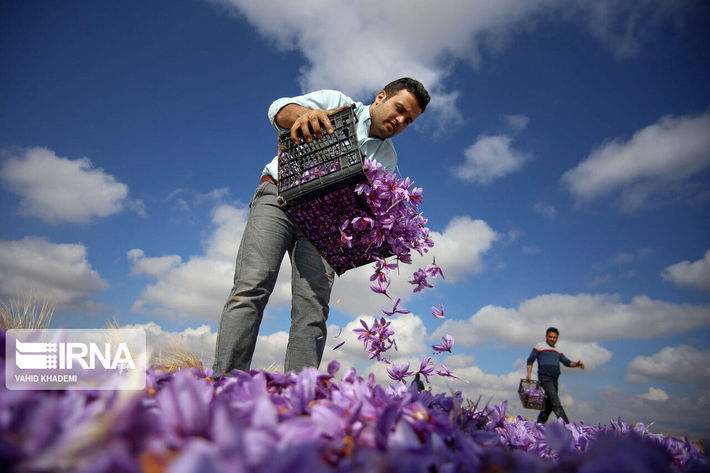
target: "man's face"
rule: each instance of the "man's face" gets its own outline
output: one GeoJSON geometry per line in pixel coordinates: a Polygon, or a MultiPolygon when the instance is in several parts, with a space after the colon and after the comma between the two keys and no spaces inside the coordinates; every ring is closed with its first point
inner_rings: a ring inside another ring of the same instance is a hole
{"type": "Polygon", "coordinates": [[[414,95],[405,89],[402,89],[388,96],[384,90],[379,92],[376,98],[370,106],[371,123],[370,130],[370,136],[377,137],[384,139],[390,138],[400,133],[420,115],[421,110],[414,95]]]}
{"type": "Polygon", "coordinates": [[[548,332],[546,336],[546,341],[549,346],[554,347],[558,339],[558,333],[554,332],[548,332]]]}

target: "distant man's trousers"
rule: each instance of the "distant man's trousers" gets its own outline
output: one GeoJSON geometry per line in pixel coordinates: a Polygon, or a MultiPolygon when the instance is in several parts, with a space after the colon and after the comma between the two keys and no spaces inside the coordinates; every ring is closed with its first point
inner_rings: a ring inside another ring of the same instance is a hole
{"type": "Polygon", "coordinates": [[[546,399],[545,404],[538,417],[537,422],[543,424],[548,420],[549,415],[553,412],[555,413],[557,417],[563,419],[565,423],[569,423],[569,420],[561,404],[558,393],[558,379],[544,376],[539,376],[541,384],[546,394],[546,399]]]}
{"type": "Polygon", "coordinates": [[[235,369],[246,371],[250,369],[264,309],[275,286],[279,269],[285,253],[289,253],[292,270],[291,286],[292,292],[291,324],[284,366],[286,372],[292,370],[300,371],[305,366],[319,366],[325,345],[327,333],[326,325],[329,309],[329,302],[334,276],[332,269],[300,231],[289,220],[277,203],[277,188],[272,182],[260,182],[250,203],[250,212],[237,255],[233,287],[223,310],[218,332],[213,370],[216,378],[235,369]]]}

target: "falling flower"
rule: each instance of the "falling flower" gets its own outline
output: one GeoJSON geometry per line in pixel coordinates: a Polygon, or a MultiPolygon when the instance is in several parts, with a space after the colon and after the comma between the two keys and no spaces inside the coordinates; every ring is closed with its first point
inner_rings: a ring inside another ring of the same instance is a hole
{"type": "Polygon", "coordinates": [[[436,371],[436,374],[443,377],[448,377],[460,380],[462,380],[462,379],[455,376],[453,374],[449,368],[444,364],[442,364],[440,370],[436,371]]]}
{"type": "Polygon", "coordinates": [[[404,309],[400,309],[398,308],[401,300],[402,299],[398,298],[393,307],[392,311],[389,311],[383,310],[383,313],[388,316],[392,316],[396,314],[406,314],[411,313],[411,311],[404,309]]]}
{"type": "Polygon", "coordinates": [[[425,287],[432,288],[433,286],[427,282],[427,275],[424,270],[420,269],[414,273],[414,279],[408,282],[416,286],[412,292],[417,292],[421,291],[425,287]]]}
{"type": "Polygon", "coordinates": [[[389,280],[389,274],[391,270],[397,268],[397,263],[387,263],[386,259],[375,257],[376,265],[373,274],[369,277],[370,281],[374,281],[375,279],[384,281],[389,280]]]}
{"type": "Polygon", "coordinates": [[[380,361],[387,361],[382,358],[382,354],[394,346],[396,350],[396,344],[393,338],[394,332],[390,326],[391,323],[382,318],[378,321],[376,318],[370,328],[364,320],[360,319],[360,322],[363,327],[352,330],[358,335],[358,340],[362,341],[365,349],[369,354],[369,359],[376,359],[380,361]]]}
{"type": "Polygon", "coordinates": [[[388,288],[390,284],[390,280],[382,281],[384,280],[378,280],[377,282],[370,284],[370,288],[373,292],[382,294],[386,296],[391,299],[391,298],[387,292],[387,288],[388,288]]]}
{"type": "Polygon", "coordinates": [[[439,306],[439,308],[433,307],[432,308],[432,313],[434,317],[442,319],[445,318],[443,305],[440,301],[439,306]]]}
{"type": "Polygon", "coordinates": [[[434,278],[441,276],[442,280],[444,278],[443,272],[440,267],[436,265],[435,258],[434,256],[433,258],[433,262],[426,267],[425,270],[426,274],[431,277],[434,278]]]}
{"type": "Polygon", "coordinates": [[[454,338],[451,334],[447,334],[442,337],[442,345],[433,345],[432,348],[434,350],[435,354],[439,354],[443,352],[451,352],[451,348],[453,347],[454,343],[454,338]]]}

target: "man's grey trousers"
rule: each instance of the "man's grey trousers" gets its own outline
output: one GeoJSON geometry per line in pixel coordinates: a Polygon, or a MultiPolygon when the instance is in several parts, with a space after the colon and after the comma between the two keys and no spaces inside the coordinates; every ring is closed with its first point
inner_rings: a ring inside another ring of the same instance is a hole
{"type": "Polygon", "coordinates": [[[288,250],[292,269],[292,301],[291,322],[284,366],[286,372],[292,370],[300,371],[305,366],[319,366],[327,337],[326,322],[329,310],[328,305],[334,277],[333,271],[302,233],[292,224],[276,202],[277,190],[272,182],[260,182],[250,203],[250,212],[237,255],[233,287],[223,310],[218,332],[214,366],[214,376],[220,376],[234,369],[249,370],[265,306],[274,288],[281,263],[288,250]]]}

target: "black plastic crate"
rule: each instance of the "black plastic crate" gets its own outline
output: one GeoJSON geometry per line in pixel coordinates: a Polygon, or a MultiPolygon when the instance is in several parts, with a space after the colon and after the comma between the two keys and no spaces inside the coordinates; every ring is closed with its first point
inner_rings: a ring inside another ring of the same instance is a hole
{"type": "Polygon", "coordinates": [[[289,130],[279,135],[278,173],[278,190],[280,198],[287,206],[299,201],[310,200],[313,196],[324,195],[330,191],[362,182],[367,180],[363,167],[363,158],[359,149],[356,131],[357,119],[352,105],[329,116],[334,131],[331,135],[324,131],[324,136],[319,139],[314,138],[309,144],[299,135],[299,143],[293,143],[289,130]]]}
{"type": "Polygon", "coordinates": [[[363,165],[363,158],[359,149],[356,130],[357,119],[352,106],[339,111],[329,117],[334,130],[333,134],[325,133],[323,137],[307,143],[301,138],[297,145],[291,140],[290,131],[279,134],[279,157],[278,202],[294,224],[298,227],[339,276],[349,269],[358,267],[374,261],[374,256],[385,257],[391,254],[388,247],[374,248],[361,243],[361,235],[349,227],[346,232],[352,239],[349,243],[344,241],[339,230],[340,225],[347,220],[364,214],[373,216],[364,198],[353,191],[358,183],[369,183],[363,165]]]}
{"type": "Polygon", "coordinates": [[[524,408],[531,409],[542,410],[544,407],[546,395],[538,380],[533,380],[521,379],[518,390],[518,393],[521,401],[524,408]],[[535,394],[531,395],[526,392],[529,389],[535,390],[535,394]]]}

